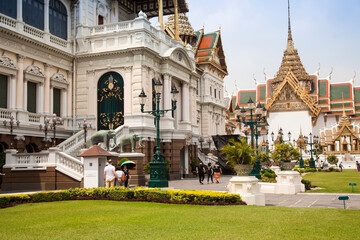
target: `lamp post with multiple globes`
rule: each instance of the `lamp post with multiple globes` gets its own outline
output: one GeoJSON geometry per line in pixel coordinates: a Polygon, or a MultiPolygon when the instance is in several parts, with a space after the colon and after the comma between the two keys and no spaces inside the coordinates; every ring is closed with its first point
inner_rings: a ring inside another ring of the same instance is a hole
{"type": "Polygon", "coordinates": [[[159,79],[155,81],[156,103],[156,110],[145,111],[144,107],[147,97],[143,88],[139,96],[141,108],[141,113],[148,113],[154,116],[156,121],[156,150],[153,156],[152,162],[150,164],[150,176],[149,187],[168,187],[168,184],[166,168],[167,163],[164,160],[164,158],[160,151],[160,117],[164,115],[167,112],[176,110],[176,101],[177,103],[176,97],[179,92],[174,85],[171,90],[172,98],[172,109],[166,109],[160,110],[160,100],[162,89],[162,83],[159,79]]]}

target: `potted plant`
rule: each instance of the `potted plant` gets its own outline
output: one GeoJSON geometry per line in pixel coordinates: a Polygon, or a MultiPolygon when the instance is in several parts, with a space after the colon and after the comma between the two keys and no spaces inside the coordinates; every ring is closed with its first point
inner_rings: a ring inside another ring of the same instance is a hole
{"type": "Polygon", "coordinates": [[[266,167],[267,166],[269,161],[270,161],[270,156],[266,153],[259,153],[259,159],[261,163],[262,167],[266,167]]]}
{"type": "Polygon", "coordinates": [[[237,141],[234,139],[230,139],[228,144],[227,144],[222,148],[221,153],[222,154],[226,154],[227,160],[227,164],[236,171],[238,176],[247,176],[251,172],[256,155],[254,153],[254,149],[253,149],[249,146],[244,138],[243,138],[239,140],[241,141],[237,141]]]}
{"type": "Polygon", "coordinates": [[[293,160],[297,160],[299,158],[300,154],[298,149],[294,148],[292,144],[285,143],[281,143],[276,145],[275,144],[275,149],[271,154],[272,159],[276,162],[280,162],[280,167],[284,170],[292,170],[296,163],[291,161],[293,160]]]}

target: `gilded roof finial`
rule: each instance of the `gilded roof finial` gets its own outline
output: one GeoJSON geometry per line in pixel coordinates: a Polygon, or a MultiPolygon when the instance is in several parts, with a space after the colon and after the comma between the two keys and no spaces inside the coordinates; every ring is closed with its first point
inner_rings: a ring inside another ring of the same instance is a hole
{"type": "Polygon", "coordinates": [[[255,77],[255,74],[253,74],[253,79],[255,83],[255,87],[256,85],[257,87],[258,83],[255,77]]]}
{"type": "Polygon", "coordinates": [[[290,15],[290,0],[288,0],[288,37],[287,46],[287,50],[293,50],[294,48],[294,46],[292,36],[291,30],[290,15]]]}
{"type": "Polygon", "coordinates": [[[331,80],[331,76],[333,72],[333,67],[331,67],[331,71],[328,76],[328,79],[331,80]]]}
{"type": "Polygon", "coordinates": [[[316,75],[319,76],[320,66],[320,62],[316,72],[316,75]]]}

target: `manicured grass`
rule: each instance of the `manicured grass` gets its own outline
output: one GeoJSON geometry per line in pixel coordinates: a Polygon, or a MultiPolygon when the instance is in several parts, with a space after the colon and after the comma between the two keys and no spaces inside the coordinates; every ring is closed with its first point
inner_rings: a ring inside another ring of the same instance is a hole
{"type": "Polygon", "coordinates": [[[351,186],[349,186],[349,183],[355,183],[358,185],[354,187],[354,193],[360,193],[360,173],[355,170],[343,170],[343,172],[319,172],[306,174],[302,179],[310,180],[313,185],[323,188],[316,190],[312,190],[312,192],[335,193],[352,193],[351,186]]]}
{"type": "Polygon", "coordinates": [[[207,206],[166,204],[142,202],[126,202],[91,200],[85,201],[71,201],[25,204],[0,210],[0,232],[3,239],[102,239],[215,239],[333,239],[357,239],[360,235],[360,217],[360,210],[325,209],[317,208],[293,208],[246,206],[207,206]]]}

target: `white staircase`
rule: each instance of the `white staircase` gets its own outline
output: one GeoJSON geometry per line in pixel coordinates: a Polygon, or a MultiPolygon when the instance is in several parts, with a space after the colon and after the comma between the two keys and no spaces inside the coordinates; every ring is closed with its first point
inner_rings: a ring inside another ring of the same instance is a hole
{"type": "MultiPolygon", "coordinates": [[[[6,163],[3,167],[10,168],[14,171],[19,170],[44,170],[49,166],[56,167],[57,170],[78,181],[82,180],[84,172],[83,162],[76,158],[84,144],[84,131],[80,131],[75,134],[55,147],[48,150],[37,153],[19,153],[14,149],[6,150],[6,163]]],[[[111,150],[115,149],[121,136],[129,133],[129,128],[126,126],[120,126],[115,131],[116,133],[117,143],[110,142],[111,150]]],[[[90,142],[91,134],[88,134],[86,142],[90,142]]],[[[102,142],[101,146],[105,149],[105,145],[102,142]]]]}

